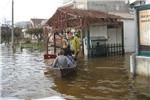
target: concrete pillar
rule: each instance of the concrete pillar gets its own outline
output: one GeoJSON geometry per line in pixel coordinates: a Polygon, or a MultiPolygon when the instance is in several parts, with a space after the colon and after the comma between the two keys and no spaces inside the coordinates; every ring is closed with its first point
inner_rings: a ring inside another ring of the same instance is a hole
{"type": "Polygon", "coordinates": [[[133,76],[134,75],[136,74],[135,70],[136,72],[136,54],[134,52],[130,57],[130,72],[133,76]]]}
{"type": "Polygon", "coordinates": [[[143,76],[150,76],[150,57],[142,56],[136,56],[136,73],[143,76]]]}

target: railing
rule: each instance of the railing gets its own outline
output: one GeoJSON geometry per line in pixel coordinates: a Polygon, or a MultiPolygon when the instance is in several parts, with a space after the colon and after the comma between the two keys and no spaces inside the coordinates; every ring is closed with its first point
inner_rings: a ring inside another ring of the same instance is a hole
{"type": "Polygon", "coordinates": [[[90,56],[94,57],[105,56],[116,56],[121,55],[119,56],[124,55],[124,46],[123,48],[122,44],[118,43],[113,43],[115,44],[107,44],[96,46],[95,48],[91,48],[90,51],[90,56]]]}
{"type": "Polygon", "coordinates": [[[106,52],[107,56],[113,56],[120,55],[124,55],[124,49],[123,51],[124,47],[122,46],[123,45],[119,43],[116,43],[112,44],[106,44],[106,50],[107,54],[106,52]]]}

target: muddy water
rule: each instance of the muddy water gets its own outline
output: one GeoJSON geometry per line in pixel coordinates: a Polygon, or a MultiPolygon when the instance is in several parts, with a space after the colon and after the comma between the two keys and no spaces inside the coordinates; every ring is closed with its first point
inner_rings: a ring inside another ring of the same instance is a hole
{"type": "Polygon", "coordinates": [[[113,57],[93,58],[91,59],[83,58],[78,61],[78,70],[76,75],[68,78],[63,78],[63,79],[55,77],[53,74],[44,75],[43,70],[45,70],[48,65],[50,61],[43,59],[43,52],[34,50],[27,49],[23,49],[23,52],[18,49],[13,53],[11,49],[5,46],[0,45],[0,65],[1,77],[0,81],[1,87],[1,98],[15,97],[14,98],[30,100],[30,99],[45,98],[53,96],[58,96],[62,98],[74,100],[150,100],[150,79],[148,78],[138,77],[132,80],[129,76],[129,56],[121,57],[113,57]]]}

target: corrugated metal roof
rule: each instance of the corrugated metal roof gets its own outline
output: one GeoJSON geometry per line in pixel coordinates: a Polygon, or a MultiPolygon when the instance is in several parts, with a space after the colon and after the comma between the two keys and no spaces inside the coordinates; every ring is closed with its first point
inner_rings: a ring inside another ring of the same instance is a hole
{"type": "Polygon", "coordinates": [[[66,28],[70,26],[72,27],[77,26],[84,26],[88,25],[92,23],[97,23],[108,22],[112,23],[117,22],[118,19],[122,19],[120,18],[122,17],[114,15],[99,11],[89,10],[74,9],[63,7],[59,7],[61,8],[58,8],[56,12],[47,22],[48,25],[56,28],[62,28],[62,29],[66,28]]]}
{"type": "Polygon", "coordinates": [[[63,8],[58,8],[59,11],[64,12],[66,13],[75,15],[79,17],[84,17],[97,18],[120,18],[120,16],[118,16],[114,15],[99,11],[91,10],[76,9],[67,8],[61,7],[63,8]]]}

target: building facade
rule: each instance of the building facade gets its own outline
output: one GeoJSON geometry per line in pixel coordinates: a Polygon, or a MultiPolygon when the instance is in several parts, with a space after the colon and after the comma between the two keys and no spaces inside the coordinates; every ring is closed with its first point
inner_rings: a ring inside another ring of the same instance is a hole
{"type": "Polygon", "coordinates": [[[135,22],[136,29],[136,33],[137,41],[135,45],[136,45],[136,49],[137,49],[135,54],[131,55],[130,60],[130,72],[135,75],[136,74],[143,76],[150,76],[150,26],[149,28],[150,24],[150,4],[149,0],[144,0],[138,1],[140,0],[134,0],[134,2],[131,2],[132,7],[135,12],[134,15],[135,13],[136,24],[135,22]]]}
{"type": "MultiPolygon", "coordinates": [[[[132,12],[132,10],[129,5],[129,0],[64,0],[64,6],[67,7],[82,9],[91,10],[96,10],[101,11],[112,14],[117,15],[122,17],[123,25],[124,36],[123,40],[125,49],[125,52],[135,52],[136,50],[136,45],[135,47],[136,39],[136,31],[134,16],[132,12]]],[[[100,29],[107,29],[102,26],[102,28],[100,25],[94,26],[96,25],[92,26],[91,25],[90,30],[92,35],[95,34],[105,34],[104,36],[108,39],[108,43],[115,43],[119,41],[121,41],[117,38],[119,35],[119,31],[122,29],[118,29],[112,28],[104,31],[100,29]]],[[[105,27],[107,27],[106,25],[105,27]]]]}

